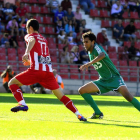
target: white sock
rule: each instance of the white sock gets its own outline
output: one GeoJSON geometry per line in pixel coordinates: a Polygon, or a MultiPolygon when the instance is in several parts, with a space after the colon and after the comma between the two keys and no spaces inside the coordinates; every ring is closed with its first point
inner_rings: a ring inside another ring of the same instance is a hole
{"type": "Polygon", "coordinates": [[[20,100],[22,101],[17,102],[22,105],[27,106],[25,102],[25,100],[20,100]]]}
{"type": "Polygon", "coordinates": [[[76,111],[75,114],[78,118],[78,115],[83,116],[78,112],[80,111],[76,111]]]}

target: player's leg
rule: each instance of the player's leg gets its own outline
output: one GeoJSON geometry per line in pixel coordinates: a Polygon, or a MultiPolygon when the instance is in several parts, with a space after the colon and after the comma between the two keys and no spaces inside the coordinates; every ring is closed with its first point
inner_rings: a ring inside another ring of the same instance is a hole
{"type": "Polygon", "coordinates": [[[77,116],[80,121],[86,121],[86,119],[79,113],[77,109],[74,105],[72,101],[66,96],[63,94],[59,87],[58,83],[57,83],[55,78],[53,74],[54,73],[49,72],[45,72],[43,75],[43,77],[44,77],[46,78],[42,78],[41,82],[39,82],[43,87],[48,89],[52,90],[52,91],[57,98],[62,102],[63,102],[64,105],[77,116]]]}
{"type": "Polygon", "coordinates": [[[52,91],[57,98],[71,111],[77,116],[80,121],[86,121],[86,120],[79,112],[73,103],[72,100],[71,100],[66,96],[64,95],[60,89],[59,87],[58,89],[52,90],[52,91]]]}
{"type": "Polygon", "coordinates": [[[28,110],[28,106],[27,106],[23,97],[23,95],[21,89],[19,87],[23,85],[31,85],[38,82],[36,76],[38,73],[37,74],[36,71],[34,75],[34,71],[30,70],[27,70],[17,75],[9,81],[8,86],[9,84],[9,87],[13,94],[15,98],[20,105],[11,109],[11,111],[16,112],[21,110],[26,111],[28,110]]]}
{"type": "Polygon", "coordinates": [[[20,86],[22,86],[22,82],[21,84],[15,77],[13,78],[9,81],[8,85],[15,98],[19,104],[18,106],[12,108],[11,110],[12,112],[16,112],[20,110],[27,111],[28,110],[28,106],[27,106],[23,97],[22,90],[21,92],[20,86]]]}
{"type": "Polygon", "coordinates": [[[92,82],[90,82],[86,84],[79,88],[79,90],[78,90],[81,95],[85,100],[93,109],[94,110],[96,115],[100,115],[101,113],[101,112],[97,105],[93,99],[90,93],[94,93],[99,92],[99,88],[92,82]]]}
{"type": "Polygon", "coordinates": [[[133,104],[133,105],[136,109],[140,111],[140,103],[136,98],[131,95],[126,86],[121,86],[118,90],[126,100],[133,104]]]}

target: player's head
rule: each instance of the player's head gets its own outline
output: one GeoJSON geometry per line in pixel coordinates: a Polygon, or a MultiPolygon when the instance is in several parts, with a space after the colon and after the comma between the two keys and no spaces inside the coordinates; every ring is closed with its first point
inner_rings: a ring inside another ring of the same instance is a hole
{"type": "Polygon", "coordinates": [[[116,3],[119,7],[120,4],[120,0],[117,0],[116,3]]]}
{"type": "Polygon", "coordinates": [[[106,28],[102,28],[101,30],[104,35],[106,32],[106,28]]]}
{"type": "Polygon", "coordinates": [[[35,19],[29,19],[27,22],[26,27],[28,35],[29,34],[33,33],[34,32],[38,32],[39,28],[39,24],[37,20],[35,19]]]}
{"type": "Polygon", "coordinates": [[[122,24],[122,20],[120,18],[118,21],[119,26],[120,25],[122,24]]]}
{"type": "Polygon", "coordinates": [[[71,50],[71,52],[77,52],[79,48],[78,46],[73,46],[71,50]]]}
{"type": "Polygon", "coordinates": [[[91,32],[87,32],[83,34],[82,37],[85,49],[88,51],[90,51],[92,47],[93,47],[96,40],[96,36],[91,32]]]}
{"type": "Polygon", "coordinates": [[[133,26],[134,24],[134,20],[132,18],[130,21],[130,25],[133,26]]]}
{"type": "Polygon", "coordinates": [[[13,66],[9,65],[7,67],[7,72],[8,72],[12,71],[12,67],[13,66]]]}

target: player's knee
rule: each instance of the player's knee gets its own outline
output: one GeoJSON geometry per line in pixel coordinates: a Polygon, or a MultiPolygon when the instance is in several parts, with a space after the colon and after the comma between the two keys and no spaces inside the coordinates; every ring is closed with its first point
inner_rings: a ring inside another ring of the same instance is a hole
{"type": "Polygon", "coordinates": [[[14,79],[11,79],[8,83],[8,87],[10,87],[10,85],[15,84],[14,79]]]}
{"type": "Polygon", "coordinates": [[[80,94],[84,94],[84,91],[82,87],[81,86],[78,90],[78,91],[80,94]]]}
{"type": "Polygon", "coordinates": [[[8,82],[8,87],[10,87],[11,83],[11,81],[8,82]]]}

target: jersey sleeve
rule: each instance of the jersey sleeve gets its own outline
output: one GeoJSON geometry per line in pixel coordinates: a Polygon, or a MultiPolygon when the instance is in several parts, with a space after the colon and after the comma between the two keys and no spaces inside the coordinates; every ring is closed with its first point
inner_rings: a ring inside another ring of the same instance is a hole
{"type": "Polygon", "coordinates": [[[34,38],[34,36],[30,36],[28,33],[24,38],[27,44],[29,41],[30,40],[33,38],[34,38]]]}
{"type": "Polygon", "coordinates": [[[105,50],[99,45],[96,44],[94,48],[95,57],[96,56],[97,56],[102,53],[104,52],[106,54],[105,50]]]}

